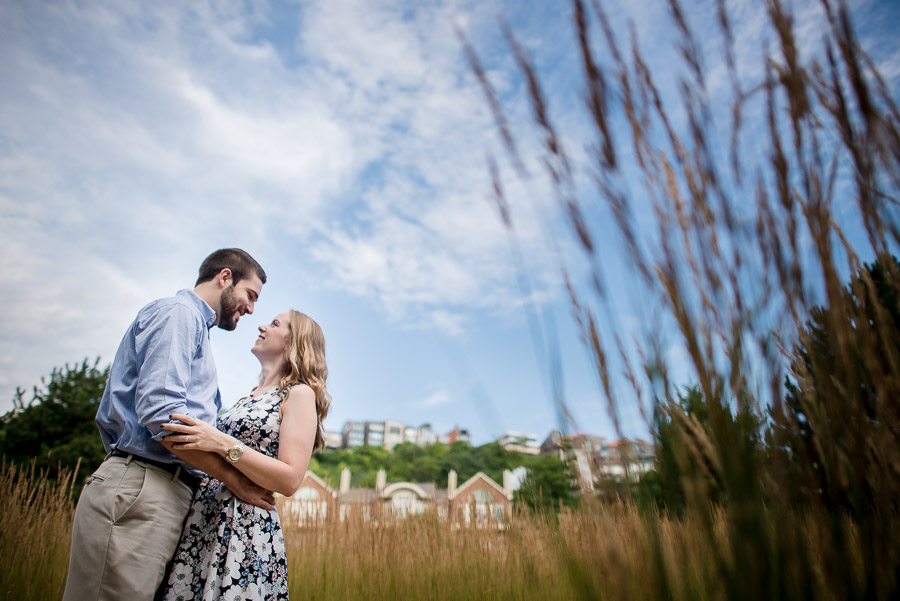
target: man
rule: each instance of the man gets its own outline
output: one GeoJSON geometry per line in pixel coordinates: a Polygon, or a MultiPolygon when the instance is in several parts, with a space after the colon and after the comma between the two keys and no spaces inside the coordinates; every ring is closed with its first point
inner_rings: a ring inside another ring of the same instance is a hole
{"type": "Polygon", "coordinates": [[[161,427],[173,413],[187,414],[214,425],[221,402],[208,331],[213,325],[232,331],[245,313],[252,313],[267,275],[250,254],[238,249],[221,249],[203,260],[194,290],[182,290],[174,297],[157,300],[141,309],[118,348],[96,419],[108,456],[95,473],[88,478],[77,505],[64,601],[101,600],[151,601],[174,552],[195,490],[204,472],[221,481],[240,499],[269,510],[274,500],[271,493],[256,486],[216,454],[193,451],[167,451],[160,442],[169,433],[161,427]]]}

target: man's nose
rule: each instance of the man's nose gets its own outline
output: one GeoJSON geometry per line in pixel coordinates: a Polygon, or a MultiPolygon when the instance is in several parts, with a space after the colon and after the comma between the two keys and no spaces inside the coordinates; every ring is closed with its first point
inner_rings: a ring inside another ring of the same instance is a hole
{"type": "Polygon", "coordinates": [[[253,311],[255,303],[254,302],[250,302],[247,306],[247,308],[246,312],[249,314],[253,314],[253,311]]]}

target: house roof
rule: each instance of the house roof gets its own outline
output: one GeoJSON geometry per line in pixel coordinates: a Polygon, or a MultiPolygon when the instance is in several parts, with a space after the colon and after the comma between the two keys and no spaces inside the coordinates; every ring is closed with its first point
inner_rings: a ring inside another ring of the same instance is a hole
{"type": "MultiPolygon", "coordinates": [[[[435,482],[395,482],[386,486],[382,494],[387,497],[397,490],[404,488],[412,490],[423,499],[431,500],[438,503],[444,503],[451,499],[446,488],[439,488],[435,482]]],[[[333,488],[311,471],[307,471],[304,481],[308,478],[330,493],[332,497],[343,503],[365,503],[374,501],[379,498],[374,488],[360,487],[351,488],[344,494],[333,488]]],[[[503,495],[508,497],[503,489],[483,472],[479,472],[457,487],[453,497],[479,479],[483,480],[503,495]]]]}
{"type": "Polygon", "coordinates": [[[477,480],[480,479],[498,491],[502,495],[507,498],[509,498],[505,490],[501,487],[483,472],[480,471],[474,475],[457,488],[453,495],[449,498],[452,499],[459,495],[463,490],[472,484],[477,480]]]}
{"type": "Polygon", "coordinates": [[[364,503],[376,500],[376,497],[374,489],[368,488],[352,488],[345,493],[339,493],[338,496],[339,501],[353,503],[364,503]]]}
{"type": "MultiPolygon", "coordinates": [[[[308,470],[304,478],[304,483],[308,479],[314,482],[319,486],[329,493],[332,497],[336,497],[336,492],[325,482],[313,472],[308,470]]],[[[301,488],[303,487],[303,483],[301,483],[301,488]]]]}
{"type": "Polygon", "coordinates": [[[419,497],[423,499],[429,499],[434,497],[433,485],[430,491],[425,489],[421,485],[409,482],[396,482],[385,487],[383,494],[385,497],[390,496],[396,491],[403,489],[408,490],[412,490],[419,497]]]}

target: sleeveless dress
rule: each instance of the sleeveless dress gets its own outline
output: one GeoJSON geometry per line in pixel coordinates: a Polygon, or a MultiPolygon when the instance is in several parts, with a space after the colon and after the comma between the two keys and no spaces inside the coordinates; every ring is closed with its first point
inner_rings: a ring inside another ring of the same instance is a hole
{"type": "MultiPolygon", "coordinates": [[[[283,534],[277,510],[268,511],[239,500],[217,479],[205,478],[197,491],[175,554],[165,580],[163,599],[168,601],[259,600],[288,600],[287,567],[283,534]]],[[[255,399],[245,397],[218,418],[217,427],[252,448],[273,457],[277,457],[280,425],[279,409],[283,397],[272,390],[255,399]]]]}

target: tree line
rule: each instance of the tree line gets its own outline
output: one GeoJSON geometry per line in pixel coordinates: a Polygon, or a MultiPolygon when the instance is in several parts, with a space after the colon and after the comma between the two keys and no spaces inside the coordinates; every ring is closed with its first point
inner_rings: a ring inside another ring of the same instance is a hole
{"type": "MultiPolygon", "coordinates": [[[[18,388],[13,399],[13,409],[0,417],[0,455],[6,461],[33,466],[40,473],[53,478],[60,470],[75,471],[85,476],[104,460],[105,454],[94,420],[109,372],[109,366],[101,367],[99,358],[54,369],[33,388],[27,401],[24,389],[18,388]]],[[[567,465],[555,456],[531,456],[506,450],[495,442],[476,447],[464,442],[449,445],[438,442],[424,447],[405,442],[391,451],[380,447],[366,446],[343,450],[326,450],[313,456],[309,469],[335,487],[339,485],[341,471],[346,467],[352,471],[352,486],[374,487],[378,469],[385,469],[388,481],[434,482],[445,488],[450,470],[456,470],[459,484],[481,470],[502,486],[504,470],[525,466],[529,472],[516,496],[516,504],[527,507],[551,509],[573,504],[572,476],[567,465]]]]}

